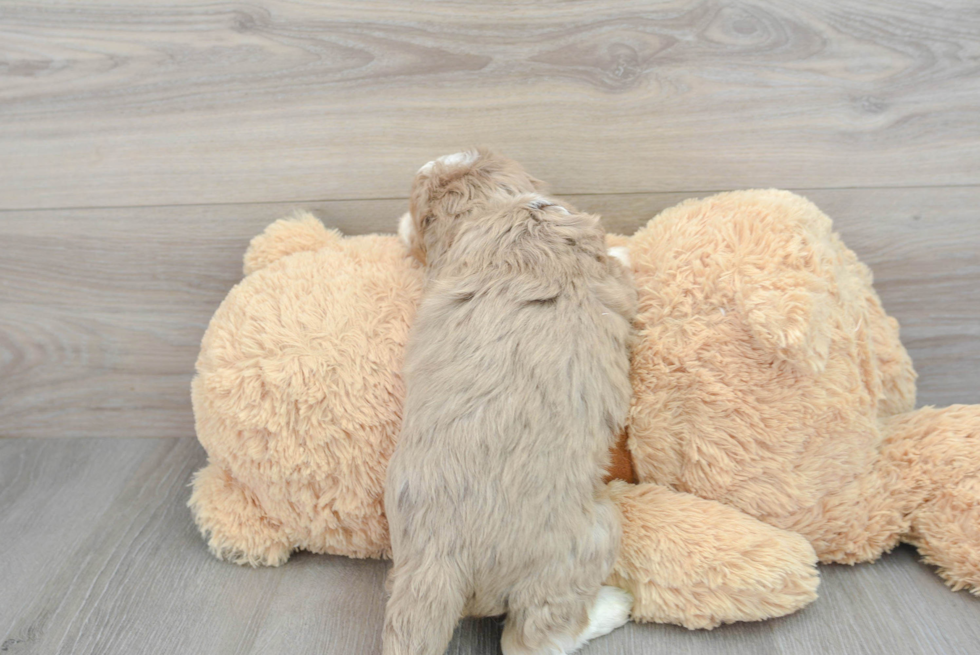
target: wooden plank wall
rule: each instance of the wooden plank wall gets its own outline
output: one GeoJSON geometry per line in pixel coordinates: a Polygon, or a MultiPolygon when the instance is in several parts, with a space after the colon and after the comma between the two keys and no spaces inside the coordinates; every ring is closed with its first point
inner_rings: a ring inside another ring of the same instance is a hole
{"type": "Polygon", "coordinates": [[[917,364],[922,403],[980,402],[980,11],[975,0],[952,0],[940,6],[919,0],[704,1],[531,3],[354,1],[216,3],[101,0],[69,3],[36,0],[0,3],[0,436],[192,436],[188,388],[199,341],[210,315],[240,275],[242,253],[250,237],[293,208],[306,207],[349,234],[391,230],[419,164],[471,144],[488,144],[521,160],[559,194],[605,216],[611,229],[628,232],[682,198],[742,187],[786,187],[808,195],[832,217],[845,239],[872,267],[886,307],[903,324],[903,338],[917,364]]]}

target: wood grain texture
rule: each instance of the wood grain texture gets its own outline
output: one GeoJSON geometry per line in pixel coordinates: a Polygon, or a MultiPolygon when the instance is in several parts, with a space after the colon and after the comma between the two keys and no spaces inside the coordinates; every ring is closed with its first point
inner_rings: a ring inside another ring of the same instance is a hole
{"type": "MultiPolygon", "coordinates": [[[[0,255],[0,436],[193,436],[189,384],[201,337],[212,314],[241,274],[241,258],[250,238],[272,221],[303,205],[285,204],[0,212],[0,240],[8,245],[0,255]]],[[[928,188],[803,191],[831,216],[847,242],[876,273],[876,285],[887,308],[903,325],[902,337],[919,371],[920,404],[980,403],[980,188],[928,188]]],[[[602,213],[610,229],[629,234],[663,208],[673,206],[690,193],[571,196],[581,208],[602,213]]],[[[406,201],[402,200],[313,203],[309,205],[326,223],[352,234],[391,230],[406,201]]]]}
{"type": "Polygon", "coordinates": [[[331,2],[265,0],[248,3],[34,0],[2,3],[0,19],[0,208],[131,206],[403,197],[416,167],[434,157],[476,143],[492,145],[525,162],[563,193],[624,193],[768,186],[807,188],[980,184],[980,17],[974,0],[951,0],[940,7],[925,0],[813,0],[809,2],[686,0],[638,3],[631,0],[533,3],[341,1],[331,2]]]}
{"type": "MultiPolygon", "coordinates": [[[[217,561],[207,551],[185,506],[190,477],[206,457],[194,439],[98,439],[12,440],[0,440],[0,573],[0,652],[22,655],[170,655],[174,653],[332,655],[379,654],[386,563],[300,553],[279,569],[249,569],[217,561]]],[[[769,622],[725,626],[711,632],[689,631],[671,626],[630,624],[590,644],[582,653],[618,655],[780,654],[823,655],[829,653],[934,655],[973,652],[980,641],[980,598],[947,590],[929,567],[917,562],[913,550],[902,548],[874,565],[822,567],[821,598],[798,614],[769,622]]],[[[499,652],[500,619],[462,621],[449,650],[449,655],[493,655],[499,652]]]]}
{"type": "Polygon", "coordinates": [[[77,539],[91,529],[93,521],[104,515],[116,500],[129,479],[157,446],[156,440],[124,440],[104,442],[48,440],[0,440],[0,551],[4,554],[0,560],[0,634],[6,638],[20,610],[32,603],[56,575],[60,564],[78,549],[77,539]]]}

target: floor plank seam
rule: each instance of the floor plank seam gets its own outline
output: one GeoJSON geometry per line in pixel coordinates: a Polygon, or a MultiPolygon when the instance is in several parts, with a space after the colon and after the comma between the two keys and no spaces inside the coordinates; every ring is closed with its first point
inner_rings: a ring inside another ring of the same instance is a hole
{"type": "MultiPolygon", "coordinates": [[[[180,208],[276,205],[291,204],[320,204],[366,202],[389,202],[402,201],[407,202],[409,197],[367,197],[256,201],[197,203],[184,203],[133,205],[108,205],[49,207],[0,208],[0,214],[12,213],[108,210],[138,210],[180,208]]],[[[980,188],[980,182],[971,184],[872,186],[791,187],[787,189],[802,194],[813,192],[854,191],[876,191],[926,189],[973,189],[980,188]]],[[[551,195],[569,198],[611,196],[609,197],[668,195],[685,195],[698,196],[722,193],[748,187],[733,188],[608,192],[580,192],[568,193],[556,192],[551,195]]],[[[771,188],[763,186],[753,188],[771,188]]]]}

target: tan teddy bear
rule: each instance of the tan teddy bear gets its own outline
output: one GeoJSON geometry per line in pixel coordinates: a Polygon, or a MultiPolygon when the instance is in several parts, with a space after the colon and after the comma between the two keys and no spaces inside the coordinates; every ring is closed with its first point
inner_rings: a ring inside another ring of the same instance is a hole
{"type": "Polygon", "coordinates": [[[897,321],[886,315],[871,285],[872,275],[832,230],[832,222],[807,200],[781,190],[728,193],[668,209],[629,240],[641,305],[639,344],[633,356],[634,393],[629,445],[638,478],[718,501],[808,539],[822,562],[853,563],[874,560],[902,541],[913,543],[953,589],[980,587],[980,405],[915,410],[915,376],[909,356],[900,343],[897,321]]]}
{"type": "MultiPolygon", "coordinates": [[[[634,620],[677,623],[693,629],[778,616],[795,611],[817,597],[815,560],[853,562],[874,559],[901,540],[915,543],[954,588],[979,586],[980,409],[972,406],[914,411],[914,375],[892,319],[885,315],[870,284],[870,273],[831,231],[830,221],[805,199],[779,191],[746,191],[686,203],[664,212],[631,238],[610,237],[611,244],[629,246],[640,297],[639,342],[633,360],[634,405],[616,477],[631,480],[630,455],[639,485],[614,478],[609,488],[623,515],[624,540],[612,582],[634,592],[634,620]]],[[[251,244],[245,258],[245,277],[218,309],[204,338],[192,390],[198,435],[210,462],[196,477],[190,507],[214,554],[237,563],[278,566],[296,549],[361,557],[385,557],[389,547],[381,497],[386,464],[398,432],[403,391],[399,374],[402,352],[422,282],[421,271],[394,236],[342,237],[307,214],[274,223],[251,244]]]]}

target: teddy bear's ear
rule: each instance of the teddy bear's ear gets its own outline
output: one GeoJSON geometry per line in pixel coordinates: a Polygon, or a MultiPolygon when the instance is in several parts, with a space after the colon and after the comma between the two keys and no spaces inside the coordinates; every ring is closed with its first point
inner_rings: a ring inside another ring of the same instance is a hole
{"type": "Polygon", "coordinates": [[[330,245],[339,245],[342,237],[339,231],[326,229],[318,219],[308,212],[298,211],[290,217],[278,220],[266,228],[263,233],[253,238],[244,256],[244,274],[247,275],[262,268],[283,257],[300,251],[316,251],[330,245]]]}
{"type": "Polygon", "coordinates": [[[823,371],[827,363],[832,339],[834,302],[825,279],[813,273],[801,270],[784,271],[778,275],[764,276],[759,281],[743,280],[738,293],[740,311],[758,344],[778,359],[789,363],[803,374],[816,374],[823,371]]]}

